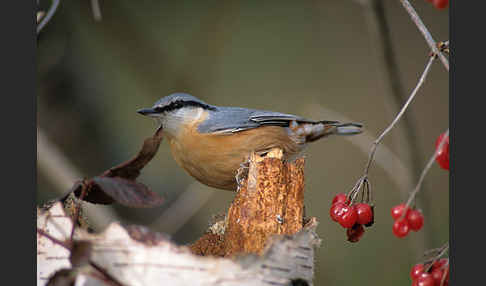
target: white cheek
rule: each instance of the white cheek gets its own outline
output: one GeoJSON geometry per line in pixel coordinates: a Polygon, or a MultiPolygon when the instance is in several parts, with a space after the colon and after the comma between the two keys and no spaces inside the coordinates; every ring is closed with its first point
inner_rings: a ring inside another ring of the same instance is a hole
{"type": "Polygon", "coordinates": [[[161,117],[161,122],[165,131],[173,136],[177,136],[178,132],[182,130],[185,125],[190,125],[195,122],[204,114],[204,110],[201,108],[184,108],[179,110],[178,110],[166,115],[162,119],[161,117]]]}
{"type": "Polygon", "coordinates": [[[200,108],[197,108],[195,111],[195,116],[194,120],[196,121],[200,121],[198,120],[202,117],[200,116],[203,116],[205,112],[204,109],[200,108]]]}
{"type": "Polygon", "coordinates": [[[180,124],[176,117],[171,116],[167,116],[165,117],[160,119],[160,121],[163,127],[163,130],[168,133],[175,136],[177,129],[178,131],[180,124]]]}

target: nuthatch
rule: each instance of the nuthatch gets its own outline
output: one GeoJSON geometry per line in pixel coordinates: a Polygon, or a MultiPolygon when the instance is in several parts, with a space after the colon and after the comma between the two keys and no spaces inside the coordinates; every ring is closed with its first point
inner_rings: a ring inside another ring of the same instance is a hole
{"type": "Polygon", "coordinates": [[[174,159],[183,168],[192,176],[202,183],[215,188],[235,191],[237,187],[236,175],[241,165],[246,162],[253,151],[258,154],[263,154],[274,148],[279,148],[283,151],[284,159],[288,159],[302,151],[308,142],[312,142],[332,134],[343,135],[361,134],[361,123],[341,123],[337,121],[314,121],[293,115],[269,111],[232,107],[221,107],[208,104],[188,94],[182,93],[174,93],[157,101],[152,108],[140,109],[138,113],[156,118],[161,125],[163,135],[168,139],[174,159]]]}

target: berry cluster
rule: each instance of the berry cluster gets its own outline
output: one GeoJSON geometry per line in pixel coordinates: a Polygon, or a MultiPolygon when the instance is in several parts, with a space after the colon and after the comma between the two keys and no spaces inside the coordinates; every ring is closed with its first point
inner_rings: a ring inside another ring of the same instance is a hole
{"type": "Polygon", "coordinates": [[[424,218],[422,214],[419,210],[409,208],[404,204],[399,204],[391,209],[391,215],[395,221],[393,225],[393,231],[394,235],[400,238],[404,237],[408,234],[410,230],[419,231],[422,227],[424,223],[424,218]],[[406,212],[404,216],[404,212],[406,212]]]}
{"type": "Polygon", "coordinates": [[[443,143],[442,148],[439,149],[439,146],[443,139],[446,133],[442,133],[437,139],[435,143],[437,155],[436,157],[436,161],[442,169],[449,170],[449,137],[448,135],[445,139],[444,145],[443,143]]]}
{"type": "Polygon", "coordinates": [[[417,264],[412,267],[410,274],[412,281],[412,286],[448,286],[449,282],[449,266],[448,259],[442,258],[434,262],[428,271],[424,271],[428,268],[423,264],[417,264]]]}
{"type": "Polygon", "coordinates": [[[374,221],[374,216],[373,207],[366,203],[350,204],[350,201],[344,193],[340,193],[335,196],[332,201],[332,205],[330,209],[330,215],[332,220],[339,223],[343,227],[347,229],[348,242],[358,242],[364,233],[363,225],[367,227],[371,226],[374,221]]]}
{"type": "Polygon", "coordinates": [[[438,9],[443,9],[447,7],[449,3],[449,0],[426,0],[426,1],[431,3],[438,9]]]}

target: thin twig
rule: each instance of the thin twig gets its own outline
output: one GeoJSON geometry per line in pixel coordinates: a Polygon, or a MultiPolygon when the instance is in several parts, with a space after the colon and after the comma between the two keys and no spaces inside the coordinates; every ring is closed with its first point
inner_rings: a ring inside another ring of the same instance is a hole
{"type": "MultiPolygon", "coordinates": [[[[54,243],[59,245],[71,252],[72,250],[72,241],[62,241],[52,236],[43,230],[38,228],[37,229],[37,233],[38,233],[42,236],[46,237],[54,243]]],[[[90,265],[104,275],[114,283],[112,284],[119,286],[123,286],[123,284],[118,281],[115,277],[110,274],[105,270],[101,267],[92,261],[90,259],[89,263],[90,265]]]]}
{"type": "MultiPolygon", "coordinates": [[[[401,157],[400,157],[385,145],[381,145],[379,154],[378,152],[374,160],[374,164],[379,167],[388,174],[391,180],[398,186],[409,186],[405,188],[400,188],[404,195],[404,197],[408,196],[410,190],[418,179],[419,175],[417,173],[417,178],[413,179],[409,170],[401,157]]],[[[324,116],[335,119],[341,122],[354,122],[357,121],[333,110],[322,106],[318,102],[306,104],[301,113],[304,114],[308,114],[315,118],[324,117],[324,116]]],[[[363,132],[360,136],[350,137],[344,137],[343,139],[348,141],[355,146],[364,154],[368,157],[371,144],[377,139],[373,137],[367,132],[363,132]]],[[[422,163],[418,169],[420,170],[423,165],[422,163]]],[[[367,185],[371,188],[369,180],[367,185]]],[[[370,193],[370,201],[374,201],[372,199],[370,193]]]]}
{"type": "Polygon", "coordinates": [[[443,273],[440,284],[439,286],[443,286],[445,285],[445,281],[448,273],[449,271],[449,260],[448,259],[446,264],[444,265],[447,266],[447,267],[443,273]]]}
{"type": "Polygon", "coordinates": [[[370,166],[372,162],[378,145],[382,140],[387,133],[394,127],[401,117],[411,102],[414,98],[421,86],[422,86],[436,57],[433,54],[429,59],[424,71],[421,76],[415,88],[412,92],[409,98],[402,108],[398,114],[392,122],[374,142],[364,171],[364,175],[367,176],[370,166]]]}
{"type": "Polygon", "coordinates": [[[424,272],[429,272],[430,269],[435,261],[437,260],[447,252],[449,248],[449,242],[447,242],[440,248],[440,252],[431,260],[431,262],[425,270],[424,272]]]}
{"type": "MultiPolygon", "coordinates": [[[[384,93],[388,95],[384,97],[390,108],[393,115],[396,113],[407,99],[406,90],[400,76],[396,54],[393,46],[389,24],[386,17],[384,3],[385,0],[361,0],[357,1],[362,5],[370,37],[370,43],[378,61],[377,70],[380,74],[380,79],[377,83],[384,88],[384,93]]],[[[408,192],[419,176],[419,171],[423,164],[419,145],[417,139],[413,117],[404,114],[403,119],[403,128],[398,131],[394,136],[394,143],[401,149],[408,152],[403,156],[411,159],[408,169],[410,180],[405,183],[402,187],[403,192],[408,192]]]]}
{"type": "MultiPolygon", "coordinates": [[[[426,166],[422,172],[418,182],[415,188],[410,195],[408,200],[407,201],[405,210],[406,209],[408,208],[415,197],[417,193],[420,189],[422,183],[425,177],[425,176],[433,164],[438,154],[437,150],[440,150],[448,139],[449,133],[449,129],[447,129],[441,141],[436,150],[435,150],[433,155],[429,160],[426,166]]],[[[406,213],[407,212],[403,212],[402,217],[403,218],[406,213]]]]}
{"type": "Polygon", "coordinates": [[[83,180],[81,193],[76,203],[75,211],[73,219],[73,224],[70,236],[70,240],[72,241],[78,221],[81,210],[81,204],[86,194],[87,188],[87,184],[83,180]]]}
{"type": "Polygon", "coordinates": [[[43,18],[41,22],[37,25],[37,33],[38,35],[43,28],[50,20],[55,13],[59,5],[60,1],[58,0],[52,0],[52,4],[47,13],[43,18]]]}
{"type": "Polygon", "coordinates": [[[408,0],[400,0],[403,6],[410,16],[412,20],[416,25],[424,37],[427,43],[433,52],[433,53],[437,55],[443,64],[447,71],[449,71],[449,61],[439,50],[436,42],[422,21],[417,13],[408,0]]]}
{"type": "Polygon", "coordinates": [[[50,240],[54,243],[60,245],[70,251],[71,251],[71,241],[62,241],[52,236],[43,230],[38,228],[37,229],[37,233],[42,236],[44,236],[50,240]]]}

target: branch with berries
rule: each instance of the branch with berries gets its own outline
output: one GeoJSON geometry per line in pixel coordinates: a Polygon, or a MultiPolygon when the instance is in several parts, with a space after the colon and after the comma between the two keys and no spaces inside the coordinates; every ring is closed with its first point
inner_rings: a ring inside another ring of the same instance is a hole
{"type": "Polygon", "coordinates": [[[363,228],[354,224],[371,226],[373,222],[373,210],[374,206],[372,202],[372,193],[369,178],[369,171],[379,144],[380,144],[385,136],[391,131],[401,118],[423,84],[436,57],[434,54],[429,59],[425,68],[416,86],[406,102],[392,122],[373,143],[363,174],[358,180],[352,189],[346,194],[340,194],[335,197],[330,212],[331,218],[342,226],[348,229],[353,229],[356,231],[347,231],[348,235],[348,240],[356,243],[364,232],[363,228]],[[370,211],[372,220],[365,223],[358,222],[358,209],[361,211],[366,209],[366,216],[370,211]],[[361,197],[358,203],[358,196],[361,192],[361,197]],[[356,232],[361,235],[355,235],[356,232]]]}
{"type": "Polygon", "coordinates": [[[431,250],[425,253],[426,259],[421,263],[415,264],[412,268],[410,272],[410,276],[412,281],[412,286],[447,286],[449,283],[449,258],[443,257],[449,249],[449,244],[447,243],[439,248],[431,250]]]}
{"type": "MultiPolygon", "coordinates": [[[[450,53],[449,46],[449,41],[441,42],[435,42],[430,33],[408,0],[399,0],[422,34],[431,49],[430,57],[424,70],[410,96],[389,126],[383,131],[373,143],[362,175],[347,194],[343,193],[337,194],[333,199],[330,211],[331,219],[347,229],[346,233],[349,242],[358,242],[364,234],[364,227],[371,227],[374,222],[374,207],[369,177],[369,170],[373,161],[378,146],[386,135],[392,130],[405,112],[423,84],[435,59],[439,58],[448,72],[449,64],[447,57],[450,53]]],[[[415,199],[428,172],[435,163],[444,170],[449,170],[449,129],[438,136],[435,143],[435,151],[428,161],[421,174],[415,187],[411,192],[406,202],[399,204],[391,208],[391,215],[394,220],[392,229],[395,236],[401,238],[407,236],[410,231],[419,231],[424,226],[424,217],[421,211],[416,207],[415,199]]],[[[444,286],[449,284],[449,258],[445,257],[449,247],[448,242],[442,247],[428,251],[428,258],[412,267],[410,274],[413,286],[444,286]]],[[[438,9],[444,9],[449,5],[449,0],[428,0],[438,9]]]]}
{"type": "MultiPolygon", "coordinates": [[[[407,0],[400,0],[406,10],[425,38],[432,50],[428,61],[424,70],[410,96],[389,126],[384,130],[372,144],[367,163],[366,163],[363,174],[347,194],[341,193],[336,195],[333,200],[331,205],[330,212],[331,219],[337,222],[343,227],[347,229],[348,242],[358,242],[364,233],[363,226],[368,227],[372,226],[374,221],[374,206],[372,198],[372,192],[369,177],[369,171],[379,144],[381,143],[383,139],[395,126],[402,117],[424,83],[426,78],[435,59],[439,58],[448,71],[449,69],[448,61],[444,54],[449,55],[449,41],[436,43],[416,12],[407,0]]],[[[424,223],[424,218],[421,211],[416,208],[415,204],[411,205],[419,191],[426,174],[435,161],[444,169],[449,169],[449,130],[440,135],[436,142],[436,150],[424,169],[421,174],[416,187],[412,191],[406,203],[400,204],[392,208],[392,216],[395,221],[393,225],[393,233],[398,237],[404,237],[411,231],[419,231],[422,227],[424,223]]],[[[434,2],[437,8],[444,7],[434,2]]]]}

